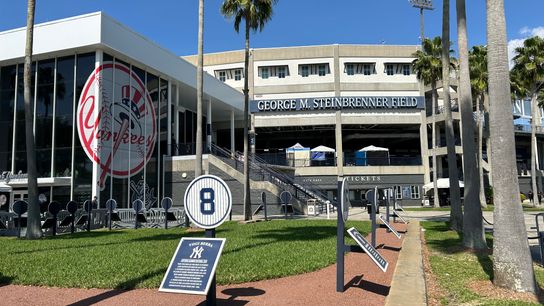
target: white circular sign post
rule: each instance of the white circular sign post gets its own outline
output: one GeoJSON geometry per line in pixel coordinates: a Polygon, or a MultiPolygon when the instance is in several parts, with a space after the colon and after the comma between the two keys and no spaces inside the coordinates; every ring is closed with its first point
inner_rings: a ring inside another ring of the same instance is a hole
{"type": "Polygon", "coordinates": [[[205,229],[213,229],[221,225],[228,217],[232,208],[232,197],[231,192],[227,184],[219,177],[211,175],[203,175],[194,179],[189,185],[184,195],[184,199],[186,214],[193,223],[199,227],[205,229]]]}
{"type": "Polygon", "coordinates": [[[341,188],[342,192],[341,197],[341,211],[344,223],[347,222],[349,214],[349,208],[350,204],[349,195],[349,186],[347,181],[347,177],[344,177],[342,182],[342,186],[341,188]]]}

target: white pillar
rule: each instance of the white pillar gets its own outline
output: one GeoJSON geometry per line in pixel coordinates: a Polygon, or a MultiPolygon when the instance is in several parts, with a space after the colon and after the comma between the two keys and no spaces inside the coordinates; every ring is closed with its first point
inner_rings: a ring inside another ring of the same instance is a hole
{"type": "MultiPolygon", "coordinates": [[[[97,163],[93,161],[92,166],[92,191],[91,189],[92,196],[90,200],[95,196],[99,197],[100,190],[99,181],[101,168],[97,163]]],[[[102,99],[100,90],[99,86],[95,86],[95,90],[96,104],[93,113],[93,122],[96,122],[96,117],[100,111],[102,99]]],[[[102,65],[103,59],[103,51],[97,49],[95,59],[95,69],[102,65]]],[[[93,150],[97,148],[97,138],[93,138],[91,148],[92,146],[93,150]]]]}
{"type": "Polygon", "coordinates": [[[180,146],[179,145],[179,121],[179,89],[177,85],[176,88],[176,96],[174,108],[175,122],[175,137],[176,145],[180,146]]]}
{"type": "Polygon", "coordinates": [[[167,152],[166,152],[168,156],[171,156],[172,139],[171,134],[172,136],[171,126],[172,128],[172,113],[171,109],[172,101],[172,90],[173,86],[171,81],[168,81],[168,97],[167,106],[168,104],[167,113],[167,123],[168,121],[167,128],[167,152]]]}

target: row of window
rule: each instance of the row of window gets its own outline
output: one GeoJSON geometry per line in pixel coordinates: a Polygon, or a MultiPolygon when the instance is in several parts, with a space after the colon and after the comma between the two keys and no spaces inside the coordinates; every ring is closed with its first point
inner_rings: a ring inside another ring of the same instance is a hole
{"type": "Polygon", "coordinates": [[[395,186],[396,195],[396,199],[420,199],[420,186],[416,185],[406,186],[402,186],[398,185],[400,186],[395,186]]]}
{"type": "MultiPolygon", "coordinates": [[[[309,77],[310,75],[325,76],[331,73],[329,63],[322,63],[320,64],[300,64],[298,74],[303,77],[309,77]]],[[[368,76],[376,73],[375,63],[346,63],[343,72],[350,76],[357,75],[364,75],[368,76]]],[[[289,66],[285,65],[278,66],[262,66],[258,67],[258,76],[262,79],[267,79],[271,77],[284,78],[290,75],[289,70],[289,66]]],[[[243,70],[239,68],[232,69],[216,70],[215,73],[216,78],[224,82],[230,80],[240,81],[243,77],[243,70]]],[[[412,74],[411,64],[397,64],[391,63],[393,64],[385,64],[384,73],[389,76],[400,74],[406,76],[408,76],[412,74]]]]}

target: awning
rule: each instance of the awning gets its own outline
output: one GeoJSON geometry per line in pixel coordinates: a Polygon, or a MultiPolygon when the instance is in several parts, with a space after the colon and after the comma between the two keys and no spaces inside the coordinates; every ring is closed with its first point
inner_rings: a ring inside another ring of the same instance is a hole
{"type": "Polygon", "coordinates": [[[0,192],[10,192],[12,191],[12,187],[8,185],[7,185],[4,183],[0,183],[0,192]]]}
{"type": "MultiPolygon", "coordinates": [[[[446,189],[450,188],[450,179],[448,178],[441,178],[437,180],[437,188],[442,189],[446,189]]],[[[426,190],[430,190],[434,188],[434,186],[433,182],[431,182],[429,183],[424,185],[423,188],[426,190]]],[[[464,183],[463,181],[459,181],[459,187],[463,188],[464,187],[464,183]]]]}
{"type": "Polygon", "coordinates": [[[303,151],[308,151],[311,149],[308,147],[303,147],[300,143],[296,143],[296,144],[288,148],[286,148],[286,152],[303,151]]]}
{"type": "Polygon", "coordinates": [[[371,145],[366,147],[365,147],[359,150],[359,152],[376,151],[389,151],[389,149],[388,148],[378,147],[371,145]]]}
{"type": "Polygon", "coordinates": [[[311,152],[335,152],[335,149],[332,149],[332,148],[321,145],[319,146],[312,149],[311,148],[311,152]]]}

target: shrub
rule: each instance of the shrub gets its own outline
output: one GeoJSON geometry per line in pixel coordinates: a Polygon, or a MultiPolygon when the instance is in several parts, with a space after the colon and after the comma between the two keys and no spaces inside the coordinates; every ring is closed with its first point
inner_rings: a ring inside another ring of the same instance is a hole
{"type": "Polygon", "coordinates": [[[520,199],[522,203],[526,200],[526,198],[525,194],[521,193],[520,194],[520,199]]]}

